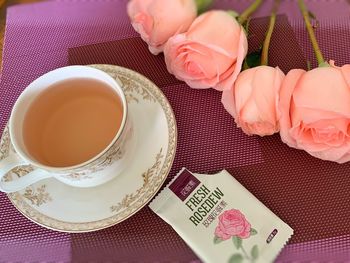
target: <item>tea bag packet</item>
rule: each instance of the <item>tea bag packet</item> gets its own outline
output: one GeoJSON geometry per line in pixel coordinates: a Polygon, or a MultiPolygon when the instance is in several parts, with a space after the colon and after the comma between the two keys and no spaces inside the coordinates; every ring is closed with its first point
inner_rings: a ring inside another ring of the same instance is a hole
{"type": "Polygon", "coordinates": [[[215,175],[194,174],[184,168],[155,199],[149,206],[157,214],[172,227],[204,262],[227,262],[231,263],[250,262],[272,262],[289,239],[293,233],[292,229],[265,206],[225,170],[215,175]]]}

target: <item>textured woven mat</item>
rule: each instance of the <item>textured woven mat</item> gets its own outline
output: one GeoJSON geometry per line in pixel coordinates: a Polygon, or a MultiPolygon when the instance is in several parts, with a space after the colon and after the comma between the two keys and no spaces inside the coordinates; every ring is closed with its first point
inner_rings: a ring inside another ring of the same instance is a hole
{"type": "MultiPolygon", "coordinates": [[[[174,168],[170,176],[184,164],[194,171],[214,171],[225,167],[230,169],[241,182],[276,213],[289,223],[297,232],[292,242],[282,253],[278,261],[307,260],[335,259],[343,261],[349,258],[349,238],[348,214],[346,185],[348,165],[340,166],[318,161],[300,152],[282,146],[277,138],[258,139],[245,137],[233,124],[220,106],[218,93],[214,91],[194,91],[167,75],[160,56],[154,74],[144,62],[134,63],[134,67],[155,81],[170,99],[178,120],[179,130],[179,147],[174,168]],[[293,152],[298,161],[287,159],[278,161],[291,165],[291,169],[272,171],[274,152],[281,154],[293,152]],[[225,138],[229,152],[225,160],[218,145],[221,141],[221,135],[225,138]],[[193,121],[183,113],[184,105],[198,114],[198,120],[193,121]],[[304,175],[308,166],[323,169],[319,174],[304,175]],[[207,121],[205,113],[217,109],[218,119],[211,113],[207,121]],[[309,190],[311,194],[304,196],[299,188],[309,190]],[[261,180],[261,173],[270,173],[266,180],[261,180]],[[281,192],[285,192],[289,198],[281,198],[281,192]],[[212,128],[204,125],[216,121],[212,128]],[[197,135],[185,143],[186,138],[191,138],[193,132],[197,135]],[[304,182],[303,187],[296,185],[299,181],[304,182]],[[193,103],[203,98],[202,104],[193,103]],[[212,138],[208,135],[215,133],[216,137],[212,138]],[[320,241],[313,241],[321,238],[328,238],[320,241]],[[192,129],[202,127],[202,131],[192,129]],[[309,204],[315,202],[316,208],[309,204]],[[264,159],[267,165],[261,164],[264,159]],[[323,249],[325,255],[319,253],[323,249]],[[198,145],[197,140],[204,145],[198,145]]],[[[0,132],[7,121],[11,107],[22,90],[35,78],[52,69],[68,64],[68,48],[84,45],[119,40],[118,48],[131,41],[139,47],[135,57],[148,52],[131,27],[125,13],[126,0],[64,0],[12,7],[8,11],[2,76],[0,84],[0,132]]],[[[37,262],[68,261],[72,252],[73,260],[88,261],[101,261],[113,258],[117,261],[179,261],[188,262],[196,258],[174,231],[146,208],[118,226],[91,234],[71,235],[53,232],[34,225],[15,210],[5,196],[0,194],[0,262],[37,262]],[[30,247],[32,243],[36,245],[36,249],[30,247]]],[[[321,21],[316,32],[327,57],[336,59],[338,64],[349,63],[349,6],[346,0],[309,0],[308,4],[321,21]]],[[[314,58],[294,0],[282,2],[280,13],[288,11],[290,20],[305,57],[314,58]]],[[[242,10],[251,1],[233,0],[217,0],[216,5],[223,8],[242,10]]],[[[287,61],[278,61],[282,69],[304,57],[296,47],[297,52],[287,61]]],[[[136,58],[129,55],[130,51],[125,49],[117,55],[122,64],[136,58]]],[[[257,15],[267,15],[271,7],[272,0],[267,0],[257,15]]],[[[281,46],[283,38],[275,38],[274,47],[281,46]]],[[[285,58],[287,51],[271,58],[271,63],[280,56],[285,58]]],[[[254,34],[260,36],[264,32],[258,26],[254,34]]],[[[253,35],[251,41],[254,46],[260,44],[253,38],[259,38],[253,35]]],[[[115,56],[109,53],[105,59],[115,56]]]]}

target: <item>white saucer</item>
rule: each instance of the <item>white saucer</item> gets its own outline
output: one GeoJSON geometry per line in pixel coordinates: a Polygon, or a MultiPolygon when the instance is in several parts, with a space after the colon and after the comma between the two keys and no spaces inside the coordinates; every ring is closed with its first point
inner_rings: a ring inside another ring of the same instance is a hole
{"type": "MultiPolygon", "coordinates": [[[[123,88],[126,95],[130,112],[133,120],[134,130],[137,139],[133,157],[129,166],[125,168],[121,174],[108,183],[92,188],[75,188],[64,184],[54,179],[47,179],[35,184],[20,192],[8,194],[9,198],[14,205],[24,216],[38,224],[50,229],[65,232],[85,232],[94,231],[112,226],[126,219],[135,213],[148,203],[160,188],[168,175],[174,159],[177,140],[177,131],[175,118],[169,102],[157,86],[143,76],[128,69],[111,65],[91,65],[94,67],[103,70],[122,83],[123,88]]],[[[5,158],[12,149],[7,127],[0,141],[0,159],[5,158]]],[[[22,176],[31,171],[30,165],[14,169],[8,173],[7,179],[11,180],[16,176],[22,176]]],[[[102,172],[113,173],[113,165],[102,172]]]]}

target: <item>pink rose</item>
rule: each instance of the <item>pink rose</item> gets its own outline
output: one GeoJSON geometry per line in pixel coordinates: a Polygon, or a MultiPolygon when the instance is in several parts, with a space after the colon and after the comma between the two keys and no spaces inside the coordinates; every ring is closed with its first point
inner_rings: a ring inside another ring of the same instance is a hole
{"type": "Polygon", "coordinates": [[[155,55],[163,51],[163,47],[170,37],[178,33],[186,32],[197,15],[197,8],[194,0],[132,0],[128,2],[127,11],[132,23],[132,25],[136,31],[140,34],[142,39],[149,45],[149,50],[155,55]]]}
{"type": "Polygon", "coordinates": [[[230,89],[241,69],[242,64],[247,52],[247,39],[244,30],[240,24],[231,16],[227,12],[215,10],[203,14],[196,19],[186,33],[176,35],[170,38],[164,49],[165,60],[167,65],[168,71],[179,79],[185,81],[190,87],[194,88],[203,89],[212,87],[218,90],[230,89]]]}
{"type": "Polygon", "coordinates": [[[280,132],[282,140],[290,146],[299,149],[303,149],[313,156],[324,160],[328,160],[343,163],[350,160],[350,65],[346,65],[342,67],[336,67],[333,60],[330,67],[317,68],[307,72],[299,69],[293,70],[288,73],[282,85],[280,96],[280,104],[279,106],[281,111],[280,132]]]}
{"type": "Polygon", "coordinates": [[[243,239],[248,238],[250,235],[251,226],[249,222],[247,221],[245,217],[240,211],[235,209],[231,209],[226,211],[219,216],[219,223],[215,230],[215,235],[223,240],[227,240],[233,236],[237,236],[243,239]]]}
{"type": "Polygon", "coordinates": [[[274,134],[279,131],[279,119],[280,115],[277,108],[278,107],[279,93],[282,82],[285,76],[283,72],[277,67],[275,68],[267,66],[260,66],[246,70],[239,74],[237,79],[232,89],[223,91],[222,102],[225,108],[234,118],[237,124],[246,134],[251,135],[255,134],[262,136],[274,134]]]}

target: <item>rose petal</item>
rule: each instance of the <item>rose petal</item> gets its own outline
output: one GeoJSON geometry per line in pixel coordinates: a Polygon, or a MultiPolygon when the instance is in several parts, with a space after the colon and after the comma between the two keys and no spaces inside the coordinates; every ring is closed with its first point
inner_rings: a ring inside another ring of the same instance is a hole
{"type": "Polygon", "coordinates": [[[189,52],[187,59],[189,61],[194,61],[202,67],[206,78],[209,79],[216,78],[216,82],[220,81],[218,77],[219,76],[226,72],[229,68],[232,62],[232,59],[220,53],[215,52],[210,46],[203,44],[196,43],[192,42],[189,46],[196,48],[200,52],[189,52]]]}
{"type": "Polygon", "coordinates": [[[344,162],[345,158],[346,160],[345,156],[349,154],[350,150],[350,146],[348,143],[339,147],[330,147],[329,149],[316,152],[310,151],[311,150],[306,150],[309,154],[315,157],[323,160],[327,160],[337,162],[339,162],[337,163],[344,162]]]}
{"type": "Polygon", "coordinates": [[[337,160],[337,163],[342,164],[342,163],[346,163],[346,162],[350,161],[350,153],[346,153],[345,155],[344,153],[344,156],[337,160]]]}
{"type": "Polygon", "coordinates": [[[308,125],[308,127],[318,129],[333,128],[333,127],[338,131],[342,132],[343,134],[347,134],[349,124],[349,120],[344,118],[328,120],[323,118],[322,118],[317,121],[313,123],[308,125]]]}
{"type": "Polygon", "coordinates": [[[237,56],[230,53],[219,46],[214,45],[211,43],[207,43],[199,41],[193,40],[188,40],[192,43],[197,43],[199,45],[204,46],[209,49],[219,54],[227,57],[232,59],[237,57],[237,56]]]}
{"type": "Polygon", "coordinates": [[[330,147],[338,147],[344,144],[346,138],[344,134],[341,132],[336,130],[332,131],[326,130],[324,131],[320,130],[312,129],[312,133],[313,139],[315,142],[316,143],[322,143],[330,147]]]}
{"type": "Polygon", "coordinates": [[[250,97],[244,106],[241,110],[238,115],[240,119],[240,122],[245,122],[249,124],[251,124],[259,122],[263,122],[263,120],[261,120],[260,115],[259,109],[253,97],[250,97]]]}
{"type": "Polygon", "coordinates": [[[241,120],[238,120],[239,124],[238,127],[241,127],[244,132],[248,135],[258,135],[262,137],[264,136],[271,135],[277,132],[278,126],[276,129],[276,124],[272,123],[264,122],[246,123],[241,120]]]}
{"type": "Polygon", "coordinates": [[[187,85],[194,89],[207,89],[213,87],[213,84],[209,84],[212,82],[209,82],[203,79],[204,80],[191,80],[187,79],[187,81],[185,78],[184,82],[185,81],[187,85]]]}
{"type": "Polygon", "coordinates": [[[204,43],[210,43],[214,46],[219,47],[226,52],[229,52],[230,57],[237,57],[237,50],[235,46],[233,46],[231,42],[223,40],[223,37],[230,39],[239,39],[239,30],[240,26],[238,22],[233,18],[225,11],[214,10],[205,13],[200,16],[194,21],[189,29],[186,34],[188,38],[197,42],[204,43]],[[225,25],[225,33],[223,36],[221,29],[225,25]]]}
{"type": "Polygon", "coordinates": [[[192,52],[190,53],[189,53],[186,59],[185,64],[192,66],[192,69],[191,67],[187,67],[186,72],[189,79],[193,79],[194,78],[190,76],[195,76],[199,74],[203,76],[202,78],[212,78],[216,76],[217,75],[217,71],[215,67],[213,67],[213,63],[211,58],[209,54],[207,55],[203,55],[197,52],[192,52]],[[195,67],[193,66],[196,65],[195,67]]]}
{"type": "Polygon", "coordinates": [[[221,100],[224,107],[235,119],[238,113],[243,107],[245,105],[251,94],[251,80],[250,76],[256,72],[257,68],[251,68],[253,69],[248,69],[241,72],[238,77],[232,89],[226,90],[223,91],[222,100],[221,100]]]}
{"type": "Polygon", "coordinates": [[[245,58],[248,51],[248,43],[247,38],[244,31],[242,27],[241,27],[238,46],[237,57],[236,62],[232,65],[232,69],[228,69],[229,76],[226,76],[225,74],[221,76],[220,81],[216,87],[213,87],[217,90],[221,91],[229,89],[231,89],[235,82],[239,73],[241,72],[243,62],[245,58]],[[233,72],[232,74],[229,72],[233,72]]]}
{"type": "Polygon", "coordinates": [[[133,18],[137,13],[141,12],[145,12],[147,11],[147,7],[155,0],[147,0],[137,1],[133,0],[135,1],[129,1],[127,5],[127,12],[130,18],[133,19],[133,18]]]}
{"type": "Polygon", "coordinates": [[[300,80],[298,85],[293,94],[293,98],[296,106],[296,108],[301,107],[337,113],[346,116],[350,118],[350,94],[349,89],[342,75],[340,70],[332,67],[323,67],[314,69],[304,74],[300,80]]]}
{"type": "Polygon", "coordinates": [[[307,128],[311,130],[313,139],[312,139],[315,143],[319,143],[331,147],[339,147],[344,143],[348,136],[347,136],[349,124],[349,120],[345,119],[339,119],[327,120],[321,119],[313,123],[306,125],[307,128]]]}
{"type": "Polygon", "coordinates": [[[276,67],[276,74],[274,84],[274,89],[279,92],[277,92],[275,98],[275,102],[276,116],[278,121],[278,125],[279,127],[279,122],[281,115],[281,113],[278,106],[279,105],[280,97],[280,89],[281,91],[283,81],[285,77],[285,74],[281,71],[279,67],[276,67]]]}
{"type": "Polygon", "coordinates": [[[292,126],[293,126],[301,121],[306,124],[311,124],[321,119],[326,120],[330,120],[342,118],[348,119],[348,117],[338,113],[326,111],[326,110],[317,109],[313,109],[304,107],[297,107],[293,104],[292,115],[292,126]]]}
{"type": "Polygon", "coordinates": [[[164,45],[169,38],[176,34],[183,33],[189,28],[196,17],[197,9],[194,1],[188,1],[168,0],[165,5],[164,0],[153,0],[147,7],[147,13],[153,17],[154,23],[154,28],[151,37],[152,45],[164,45]]]}
{"type": "Polygon", "coordinates": [[[164,46],[168,39],[173,35],[185,32],[190,26],[196,17],[197,11],[195,1],[190,1],[168,0],[165,4],[164,0],[130,0],[127,5],[127,12],[131,20],[134,29],[140,34],[142,39],[149,45],[149,50],[154,54],[160,53],[164,48],[164,46]]]}
{"type": "Polygon", "coordinates": [[[141,39],[147,43],[150,42],[150,37],[147,33],[146,30],[145,30],[143,25],[138,23],[132,22],[131,24],[135,31],[139,33],[141,38],[143,38],[141,39]]]}
{"type": "Polygon", "coordinates": [[[160,45],[159,47],[148,46],[149,50],[153,55],[157,55],[161,53],[162,52],[163,52],[164,45],[160,45]]]}
{"type": "Polygon", "coordinates": [[[322,143],[316,143],[313,138],[311,130],[304,127],[302,123],[299,125],[294,127],[290,129],[289,133],[291,137],[295,140],[295,148],[313,152],[324,151],[330,148],[329,147],[329,146],[322,143]]]}
{"type": "Polygon", "coordinates": [[[211,66],[216,68],[216,76],[212,76],[215,77],[216,77],[217,82],[221,81],[225,74],[231,70],[232,73],[232,70],[230,69],[234,60],[231,58],[224,55],[220,53],[215,52],[212,48],[210,51],[212,64],[211,65],[211,66]]]}
{"type": "Polygon", "coordinates": [[[280,135],[283,142],[287,144],[291,147],[296,147],[296,142],[294,138],[290,136],[289,130],[291,129],[292,125],[290,117],[290,109],[292,97],[293,92],[299,80],[306,71],[299,69],[294,69],[289,72],[283,80],[280,92],[280,99],[278,108],[281,114],[280,123],[280,135]]]}
{"type": "Polygon", "coordinates": [[[250,99],[251,99],[253,91],[253,83],[254,77],[258,70],[258,67],[254,68],[253,68],[242,71],[238,76],[238,77],[234,85],[235,102],[237,111],[241,114],[241,111],[247,104],[250,99]]]}
{"type": "Polygon", "coordinates": [[[252,97],[254,100],[254,104],[256,104],[258,112],[257,115],[261,117],[260,121],[267,122],[273,124],[277,122],[276,105],[276,97],[279,92],[282,82],[283,78],[280,78],[279,72],[274,68],[267,66],[258,67],[253,79],[252,86],[253,86],[252,97]]]}
{"type": "Polygon", "coordinates": [[[350,65],[343,65],[345,66],[341,67],[341,71],[344,78],[349,88],[350,88],[350,65]]]}
{"type": "MultiPolygon", "coordinates": [[[[188,74],[185,66],[186,58],[186,54],[185,50],[191,45],[191,42],[186,39],[184,34],[179,34],[169,39],[168,43],[164,46],[164,56],[168,71],[172,74],[175,74],[176,78],[180,80],[185,81],[200,80],[204,78],[204,74],[201,76],[188,74]],[[178,54],[179,49],[183,53],[178,54]]],[[[202,50],[198,50],[198,53],[204,52],[202,50]]],[[[193,49],[194,52],[197,49],[193,49]]],[[[207,86],[203,88],[208,88],[207,86]]]]}
{"type": "MultiPolygon", "coordinates": [[[[141,25],[143,32],[148,35],[149,37],[152,32],[153,26],[154,23],[153,18],[146,13],[140,12],[134,16],[134,19],[133,24],[141,25]]],[[[140,29],[141,31],[141,28],[140,29]]]]}
{"type": "Polygon", "coordinates": [[[227,57],[224,57],[219,54],[212,54],[213,51],[205,45],[201,45],[192,41],[186,40],[184,34],[180,34],[171,38],[170,38],[164,49],[165,60],[169,73],[175,74],[178,79],[186,82],[190,87],[194,88],[203,89],[213,87],[217,84],[219,71],[219,64],[224,65],[223,60],[227,57]],[[187,70],[186,63],[191,63],[195,63],[200,70],[202,74],[195,74],[187,70]],[[223,59],[215,63],[212,62],[219,57],[223,59]],[[181,52],[180,55],[176,53],[181,52]]]}
{"type": "Polygon", "coordinates": [[[223,91],[221,101],[223,105],[226,110],[232,117],[236,118],[237,115],[236,110],[235,101],[234,96],[233,89],[229,90],[225,90],[223,91]]]}

